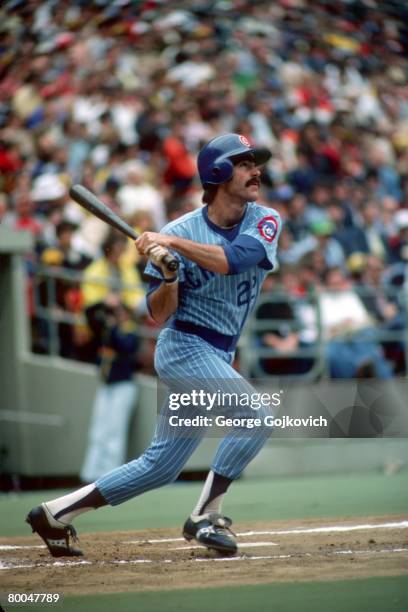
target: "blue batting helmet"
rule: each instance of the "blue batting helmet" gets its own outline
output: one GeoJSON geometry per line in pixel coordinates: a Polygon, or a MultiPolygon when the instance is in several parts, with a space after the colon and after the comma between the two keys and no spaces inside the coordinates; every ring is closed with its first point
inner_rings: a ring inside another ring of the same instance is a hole
{"type": "Polygon", "coordinates": [[[233,170],[233,161],[247,155],[251,156],[256,165],[260,165],[265,163],[271,158],[271,152],[265,148],[253,148],[246,137],[235,133],[229,133],[215,138],[205,145],[199,153],[197,162],[200,179],[204,188],[208,185],[218,185],[226,182],[232,178],[233,170]]]}

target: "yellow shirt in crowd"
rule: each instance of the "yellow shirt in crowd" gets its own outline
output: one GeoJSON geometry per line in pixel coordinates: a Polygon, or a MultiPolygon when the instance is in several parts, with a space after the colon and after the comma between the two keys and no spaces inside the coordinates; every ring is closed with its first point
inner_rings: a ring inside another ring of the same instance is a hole
{"type": "Polygon", "coordinates": [[[118,279],[123,288],[119,288],[119,292],[123,303],[132,310],[136,309],[145,296],[145,293],[138,270],[122,259],[119,261],[119,265],[116,274],[114,274],[111,267],[105,258],[100,258],[89,265],[84,271],[82,286],[81,286],[85,308],[104,300],[109,292],[117,289],[118,279]]]}

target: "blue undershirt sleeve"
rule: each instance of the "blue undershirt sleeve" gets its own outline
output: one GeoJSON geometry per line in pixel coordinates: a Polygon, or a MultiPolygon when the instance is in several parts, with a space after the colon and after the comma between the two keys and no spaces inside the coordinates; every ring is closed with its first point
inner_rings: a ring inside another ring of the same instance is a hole
{"type": "Polygon", "coordinates": [[[146,303],[148,311],[150,316],[152,316],[152,314],[150,306],[150,296],[161,284],[162,282],[163,281],[155,278],[151,278],[146,294],[146,303]]]}
{"type": "Polygon", "coordinates": [[[272,265],[268,260],[265,248],[260,241],[253,237],[241,233],[231,244],[223,247],[229,266],[229,275],[241,273],[254,266],[258,265],[264,269],[268,270],[272,269],[272,265]]]}

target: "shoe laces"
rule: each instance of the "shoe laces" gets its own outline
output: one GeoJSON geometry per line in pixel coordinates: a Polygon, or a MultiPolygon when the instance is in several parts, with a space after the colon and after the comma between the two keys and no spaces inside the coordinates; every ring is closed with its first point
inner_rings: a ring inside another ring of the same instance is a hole
{"type": "Polygon", "coordinates": [[[76,543],[79,541],[76,530],[73,525],[70,524],[66,526],[66,528],[67,534],[72,537],[73,542],[76,543]]]}
{"type": "Polygon", "coordinates": [[[232,523],[232,519],[218,513],[208,513],[208,519],[213,526],[218,527],[224,529],[229,532],[236,538],[236,534],[232,531],[231,527],[232,523]]]}

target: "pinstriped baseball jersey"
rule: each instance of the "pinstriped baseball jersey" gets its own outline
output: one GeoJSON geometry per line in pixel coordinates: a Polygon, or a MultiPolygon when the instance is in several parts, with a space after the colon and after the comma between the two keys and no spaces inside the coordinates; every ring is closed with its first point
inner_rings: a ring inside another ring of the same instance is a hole
{"type": "MultiPolygon", "coordinates": [[[[179,305],[174,317],[182,321],[187,321],[229,335],[239,334],[249,314],[254,306],[263,281],[268,271],[276,265],[277,244],[281,226],[279,213],[275,210],[250,202],[240,223],[233,228],[225,230],[212,223],[208,216],[206,207],[187,214],[164,227],[161,233],[177,236],[205,244],[227,246],[239,235],[245,235],[253,237],[265,247],[266,259],[259,264],[237,274],[223,275],[208,271],[182,256],[175,253],[180,262],[179,278],[180,282],[179,305]]],[[[162,278],[160,271],[149,262],[145,273],[158,279],[162,278]]]]}

